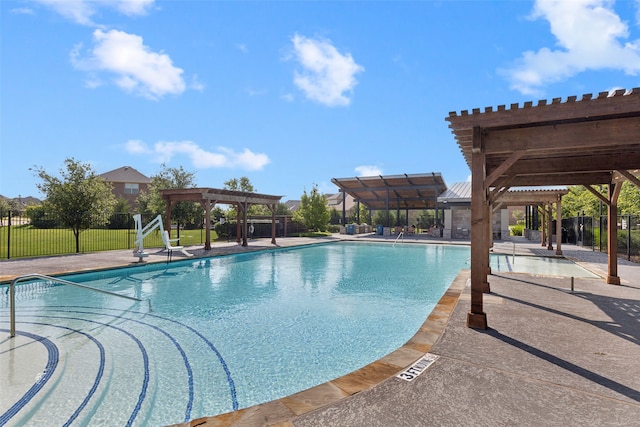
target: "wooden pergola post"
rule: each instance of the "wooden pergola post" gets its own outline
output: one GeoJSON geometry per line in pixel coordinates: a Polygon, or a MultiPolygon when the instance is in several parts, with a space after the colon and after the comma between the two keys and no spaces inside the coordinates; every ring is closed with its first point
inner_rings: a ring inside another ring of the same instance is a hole
{"type": "Polygon", "coordinates": [[[276,219],[275,221],[276,215],[276,206],[277,205],[273,204],[272,205],[268,205],[271,211],[272,215],[271,233],[272,237],[271,240],[271,244],[276,244],[276,219]]]}
{"type": "Polygon", "coordinates": [[[555,254],[561,256],[562,254],[561,246],[562,236],[562,203],[561,205],[562,196],[558,194],[556,205],[556,250],[555,254]]]}
{"type": "Polygon", "coordinates": [[[547,218],[546,216],[546,212],[544,208],[544,204],[537,207],[537,208],[542,215],[541,226],[541,245],[543,248],[546,244],[547,233],[546,226],[546,222],[547,218]]]}
{"type": "Polygon", "coordinates": [[[483,310],[483,292],[486,279],[486,245],[484,236],[486,227],[485,228],[487,197],[487,193],[484,188],[485,172],[485,157],[482,147],[482,131],[480,127],[473,127],[472,174],[471,221],[471,307],[467,314],[466,325],[471,328],[486,329],[487,325],[486,315],[483,310]]]}
{"type": "Polygon", "coordinates": [[[212,202],[210,199],[204,199],[200,202],[205,211],[205,243],[204,250],[211,250],[211,241],[210,237],[211,223],[211,211],[214,205],[215,205],[215,201],[212,202]]]}
{"type": "Polygon", "coordinates": [[[242,230],[243,228],[242,246],[246,247],[248,244],[248,238],[247,240],[248,232],[248,208],[249,206],[246,200],[243,204],[243,219],[242,230]]]}
{"type": "Polygon", "coordinates": [[[484,235],[486,240],[485,257],[485,272],[483,284],[483,293],[490,293],[490,286],[488,281],[488,277],[491,273],[490,258],[490,251],[493,246],[493,236],[492,217],[493,219],[491,204],[487,201],[485,204],[485,226],[484,235]]]}
{"type": "Polygon", "coordinates": [[[174,200],[169,199],[166,204],[165,217],[165,230],[169,232],[169,239],[171,236],[171,212],[173,207],[178,202],[172,201],[174,200]]]}
{"type": "MultiPolygon", "coordinates": [[[[550,203],[547,207],[547,214],[549,219],[548,222],[548,242],[547,249],[549,250],[553,250],[553,218],[552,211],[553,205],[550,203]]],[[[558,238],[556,235],[556,242],[558,238]]],[[[561,235],[560,238],[561,240],[561,235]]]]}
{"type": "Polygon", "coordinates": [[[608,223],[607,229],[608,233],[608,273],[606,283],[609,284],[619,285],[621,283],[618,275],[617,268],[617,199],[620,192],[621,183],[613,182],[609,184],[608,223]]]}
{"type": "Polygon", "coordinates": [[[236,243],[239,244],[241,243],[242,228],[241,227],[241,215],[242,207],[241,203],[236,203],[237,210],[236,231],[236,235],[237,235],[236,239],[236,243]]]}

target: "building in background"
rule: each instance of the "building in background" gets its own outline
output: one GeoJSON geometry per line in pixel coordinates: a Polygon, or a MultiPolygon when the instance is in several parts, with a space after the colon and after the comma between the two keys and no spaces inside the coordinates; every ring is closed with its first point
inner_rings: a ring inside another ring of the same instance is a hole
{"type": "Polygon", "coordinates": [[[126,200],[131,207],[135,207],[138,196],[144,192],[148,192],[148,188],[151,181],[148,177],[141,173],[131,166],[125,166],[99,175],[112,185],[112,191],[116,198],[120,199],[121,198],[126,200]]]}

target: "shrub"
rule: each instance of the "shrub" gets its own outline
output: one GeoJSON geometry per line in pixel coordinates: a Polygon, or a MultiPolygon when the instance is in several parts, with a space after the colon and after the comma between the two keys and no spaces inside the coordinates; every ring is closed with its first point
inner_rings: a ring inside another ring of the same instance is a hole
{"type": "Polygon", "coordinates": [[[524,226],[519,224],[518,225],[514,225],[509,227],[511,236],[522,236],[523,234],[523,230],[524,226]]]}
{"type": "Polygon", "coordinates": [[[328,227],[328,232],[333,233],[339,233],[340,231],[340,225],[330,224],[328,227]]]}

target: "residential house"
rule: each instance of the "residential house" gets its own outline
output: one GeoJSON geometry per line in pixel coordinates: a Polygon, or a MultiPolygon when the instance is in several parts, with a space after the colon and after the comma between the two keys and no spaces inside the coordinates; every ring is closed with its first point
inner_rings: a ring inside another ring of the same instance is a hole
{"type": "Polygon", "coordinates": [[[126,200],[132,208],[135,206],[137,198],[142,192],[148,192],[148,187],[151,180],[146,176],[138,171],[134,168],[129,166],[125,166],[99,175],[112,185],[112,191],[116,198],[122,198],[126,200]]]}

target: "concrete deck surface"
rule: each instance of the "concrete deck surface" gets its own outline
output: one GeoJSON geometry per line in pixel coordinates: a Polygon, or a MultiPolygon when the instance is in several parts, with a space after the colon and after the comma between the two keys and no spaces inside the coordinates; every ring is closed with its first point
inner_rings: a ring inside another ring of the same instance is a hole
{"type": "MultiPolygon", "coordinates": [[[[275,413],[244,411],[245,417],[215,417],[193,421],[184,425],[233,426],[472,426],[640,426],[640,265],[620,261],[619,269],[622,285],[606,285],[603,279],[576,278],[571,292],[569,278],[515,273],[489,276],[492,294],[486,294],[484,300],[489,330],[476,330],[465,327],[466,314],[469,307],[469,286],[463,286],[448,318],[444,320],[441,332],[426,351],[440,357],[415,380],[408,382],[398,378],[392,373],[376,385],[314,409],[299,412],[280,405],[275,413]]],[[[567,245],[562,247],[565,255],[597,274],[606,274],[606,255],[567,245]]],[[[5,279],[13,274],[23,274],[24,261],[1,261],[0,276],[5,279]]],[[[551,252],[534,243],[517,242],[517,254],[547,255],[551,252]]],[[[96,268],[92,263],[116,262],[119,258],[102,253],[97,260],[75,260],[77,266],[96,268]]],[[[27,261],[31,272],[45,267],[48,259],[27,261]]],[[[279,239],[279,245],[306,244],[306,240],[279,239]]],[[[497,243],[495,250],[510,253],[512,243],[497,243]]],[[[54,265],[47,266],[59,272],[66,265],[56,256],[54,265]]],[[[229,251],[250,250],[259,246],[255,241],[251,249],[229,246],[229,251]]]]}

